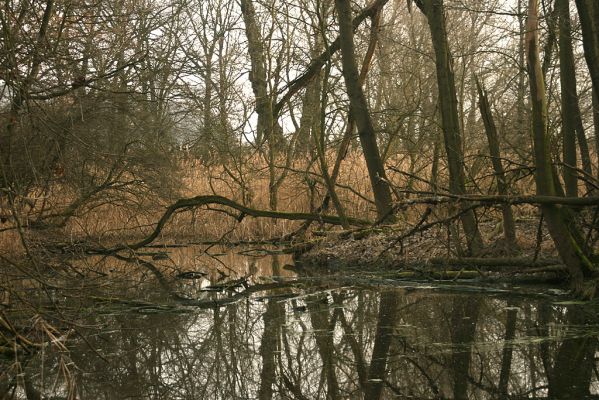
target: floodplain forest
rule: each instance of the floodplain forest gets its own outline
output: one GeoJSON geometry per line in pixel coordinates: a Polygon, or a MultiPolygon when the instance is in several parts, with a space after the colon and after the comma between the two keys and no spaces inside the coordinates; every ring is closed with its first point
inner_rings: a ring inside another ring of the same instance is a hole
{"type": "MultiPolygon", "coordinates": [[[[264,292],[277,298],[313,290],[294,299],[293,312],[307,312],[315,333],[339,322],[348,336],[356,322],[364,332],[365,321],[345,320],[342,311],[316,309],[328,287],[353,288],[376,282],[474,283],[514,289],[526,285],[561,290],[576,301],[592,301],[599,293],[599,1],[588,0],[4,0],[0,6],[0,367],[0,398],[116,398],[116,393],[87,392],[64,354],[76,347],[80,365],[89,367],[102,344],[87,330],[118,308],[123,314],[108,324],[125,327],[128,313],[152,306],[177,323],[170,328],[192,335],[170,306],[214,308],[213,329],[220,333],[223,310],[242,325],[250,318],[236,302],[264,292]],[[51,362],[61,371],[51,392],[42,372],[34,368],[48,345],[57,351],[51,362]],[[256,262],[262,257],[290,257],[261,269],[256,262]],[[243,258],[226,260],[231,251],[243,258]]],[[[282,342],[284,306],[269,298],[256,318],[276,330],[256,341],[258,364],[245,354],[248,367],[257,368],[253,383],[229,382],[230,393],[202,392],[206,398],[231,398],[241,389],[246,397],[345,398],[351,390],[372,400],[413,390],[385,379],[402,381],[405,370],[388,368],[389,348],[384,323],[400,324],[395,311],[405,299],[384,290],[377,294],[339,291],[330,295],[340,305],[347,299],[356,314],[367,304],[373,311],[372,349],[352,339],[339,345],[358,363],[355,388],[340,379],[340,353],[330,336],[315,334],[313,352],[322,358],[321,390],[304,397],[313,388],[299,377],[284,376],[281,352],[298,349],[282,342]]],[[[532,357],[520,363],[536,370],[516,383],[507,349],[496,378],[476,384],[470,354],[456,353],[443,384],[420,361],[410,364],[424,375],[433,392],[410,394],[422,398],[469,398],[468,385],[477,387],[476,398],[507,398],[510,391],[518,395],[568,393],[575,385],[587,395],[594,362],[559,358],[580,348],[564,342],[553,361],[567,369],[589,366],[577,379],[558,379],[545,346],[542,369],[532,357]]],[[[449,315],[471,312],[474,304],[498,305],[483,294],[477,300],[447,297],[449,315]]],[[[546,322],[561,319],[555,308],[523,302],[522,308],[546,322]]],[[[455,343],[471,343],[483,305],[470,324],[451,332],[455,343]]],[[[143,398],[203,398],[190,387],[184,394],[142,394],[143,398]]],[[[508,313],[509,341],[514,339],[517,315],[508,313]]],[[[581,313],[565,307],[562,314],[576,322],[581,313]]],[[[597,349],[585,342],[584,357],[597,349]]],[[[149,380],[168,379],[156,372],[149,380]]],[[[505,310],[517,309],[508,298],[505,310]]],[[[123,336],[123,345],[138,346],[123,336]]]]}

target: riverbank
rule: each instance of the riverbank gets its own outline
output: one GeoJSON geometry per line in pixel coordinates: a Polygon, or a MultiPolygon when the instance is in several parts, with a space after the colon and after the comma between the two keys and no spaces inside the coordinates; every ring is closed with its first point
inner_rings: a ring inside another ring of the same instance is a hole
{"type": "Polygon", "coordinates": [[[448,228],[444,226],[437,226],[423,232],[406,235],[406,230],[401,231],[388,227],[368,232],[358,230],[351,234],[344,233],[330,234],[311,245],[308,250],[295,252],[296,267],[313,274],[317,274],[326,271],[330,273],[369,273],[382,274],[394,279],[439,280],[450,280],[473,279],[490,283],[551,284],[562,286],[568,282],[567,270],[558,257],[552,241],[545,228],[539,225],[539,219],[520,219],[517,223],[518,238],[515,246],[509,246],[498,232],[498,225],[490,221],[479,224],[486,243],[485,251],[475,257],[468,256],[462,246],[448,234],[448,228]]]}

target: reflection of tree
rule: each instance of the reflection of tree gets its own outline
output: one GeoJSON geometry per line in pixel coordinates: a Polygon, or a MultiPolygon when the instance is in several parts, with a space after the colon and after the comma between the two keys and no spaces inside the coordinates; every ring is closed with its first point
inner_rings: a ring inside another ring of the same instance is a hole
{"type": "MultiPolygon", "coordinates": [[[[379,399],[391,397],[429,399],[517,399],[530,397],[583,398],[599,385],[593,372],[596,341],[586,329],[597,321],[585,309],[517,298],[506,300],[479,296],[397,291],[393,289],[377,291],[313,287],[303,290],[282,286],[277,289],[261,292],[262,299],[252,298],[179,315],[172,313],[145,314],[123,310],[112,313],[91,313],[81,326],[104,326],[102,330],[83,331],[85,342],[72,342],[70,355],[54,351],[52,346],[31,360],[26,368],[29,397],[66,397],[70,386],[65,382],[52,390],[53,381],[64,382],[59,368],[65,360],[72,359],[71,369],[78,399],[146,398],[150,399],[241,398],[277,399],[379,399]],[[40,367],[46,368],[42,385],[40,367]]],[[[235,293],[208,293],[207,297],[216,300],[235,293]]]]}
{"type": "Polygon", "coordinates": [[[451,356],[453,387],[453,395],[456,400],[468,399],[468,383],[470,374],[470,370],[472,346],[474,342],[480,303],[478,298],[472,296],[462,297],[454,297],[451,318],[450,336],[454,346],[451,356]]]}
{"type": "MultiPolygon", "coordinates": [[[[277,362],[276,358],[279,353],[280,347],[281,327],[284,323],[285,317],[285,311],[283,305],[276,298],[272,298],[267,301],[266,309],[263,315],[264,327],[260,347],[260,354],[262,365],[260,376],[260,383],[258,397],[261,400],[269,400],[273,398],[273,386],[276,381],[277,373],[276,374],[277,362]]],[[[272,259],[272,272],[273,276],[278,276],[280,272],[279,258],[275,255],[272,259]]]]}
{"type": "Polygon", "coordinates": [[[368,373],[368,381],[365,390],[365,399],[377,399],[381,398],[387,363],[392,336],[397,314],[396,311],[399,295],[397,291],[389,291],[381,292],[381,297],[376,328],[375,340],[372,352],[372,356],[368,373]]]}
{"type": "Polygon", "coordinates": [[[509,343],[514,339],[516,331],[517,309],[515,309],[513,299],[508,302],[508,307],[505,328],[504,344],[502,352],[501,367],[498,385],[498,390],[500,394],[504,398],[508,396],[508,384],[511,370],[513,354],[513,346],[509,343]]]}
{"type": "Polygon", "coordinates": [[[265,312],[263,313],[264,327],[260,348],[260,354],[262,362],[262,368],[260,374],[260,386],[258,396],[260,400],[273,398],[273,386],[276,380],[276,362],[275,357],[279,347],[280,328],[282,317],[284,314],[283,306],[274,299],[270,299],[267,303],[265,312]]]}
{"type": "Polygon", "coordinates": [[[314,333],[315,340],[321,360],[323,374],[326,380],[327,388],[327,399],[339,399],[339,386],[336,374],[336,366],[334,350],[333,335],[334,326],[329,319],[330,313],[327,294],[317,294],[308,298],[307,304],[314,333]]]}
{"type": "Polygon", "coordinates": [[[582,399],[590,395],[590,385],[595,361],[594,357],[597,346],[597,338],[579,331],[592,322],[585,310],[575,307],[569,307],[567,315],[568,327],[564,333],[565,337],[557,352],[554,365],[549,377],[549,397],[557,399],[582,399]],[[580,338],[575,336],[582,335],[580,338]],[[572,335],[576,337],[568,337],[572,335]]]}

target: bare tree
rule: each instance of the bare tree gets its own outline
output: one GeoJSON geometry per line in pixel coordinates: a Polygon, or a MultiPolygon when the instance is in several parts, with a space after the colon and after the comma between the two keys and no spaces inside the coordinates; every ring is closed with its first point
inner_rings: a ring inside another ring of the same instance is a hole
{"type": "Polygon", "coordinates": [[[393,222],[391,191],[382,160],[379,153],[376,135],[362,88],[359,82],[359,75],[355,60],[354,39],[351,8],[348,0],[336,0],[336,5],[340,35],[340,41],[343,73],[351,108],[351,113],[355,119],[374,195],[375,202],[379,219],[393,222]]]}

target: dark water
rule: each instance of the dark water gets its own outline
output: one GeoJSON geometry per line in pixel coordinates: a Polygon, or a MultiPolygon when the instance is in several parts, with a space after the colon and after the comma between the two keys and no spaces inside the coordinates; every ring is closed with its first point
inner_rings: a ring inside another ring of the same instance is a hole
{"type": "Polygon", "coordinates": [[[283,267],[290,260],[279,257],[236,257],[231,255],[203,258],[188,254],[171,254],[171,260],[150,262],[159,272],[142,263],[100,260],[86,260],[89,270],[78,286],[73,281],[51,293],[52,302],[39,300],[38,308],[43,309],[32,324],[52,340],[34,354],[3,362],[2,383],[5,398],[148,399],[509,399],[540,398],[573,399],[598,398],[599,386],[596,355],[599,326],[599,308],[592,304],[582,304],[545,293],[523,296],[520,291],[480,291],[464,281],[461,286],[411,285],[386,279],[372,280],[348,278],[298,278],[283,267]],[[176,264],[187,260],[187,275],[176,264]]]}

